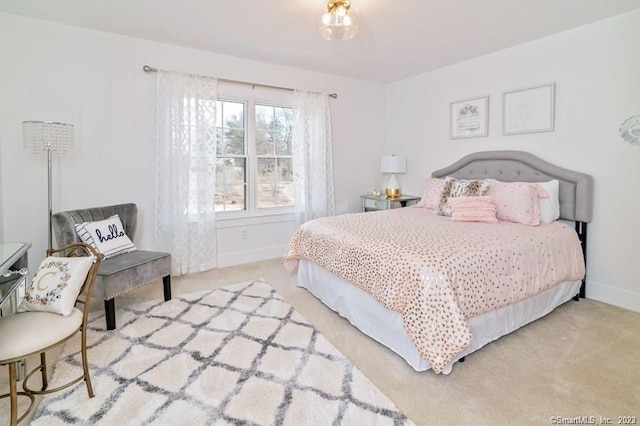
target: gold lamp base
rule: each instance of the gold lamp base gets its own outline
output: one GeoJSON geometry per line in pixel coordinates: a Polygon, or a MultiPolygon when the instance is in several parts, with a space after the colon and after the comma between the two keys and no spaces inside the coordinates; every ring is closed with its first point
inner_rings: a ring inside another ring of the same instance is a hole
{"type": "Polygon", "coordinates": [[[388,199],[396,199],[400,197],[401,193],[401,192],[400,188],[386,188],[386,195],[388,199]]]}

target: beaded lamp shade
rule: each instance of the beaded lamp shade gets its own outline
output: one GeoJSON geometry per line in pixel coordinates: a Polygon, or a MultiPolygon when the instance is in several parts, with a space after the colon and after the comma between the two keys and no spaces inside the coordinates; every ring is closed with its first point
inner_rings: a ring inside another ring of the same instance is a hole
{"type": "Polygon", "coordinates": [[[44,154],[50,151],[58,155],[64,155],[74,147],[74,126],[70,124],[54,122],[38,121],[23,121],[23,140],[26,147],[34,154],[44,154]]]}

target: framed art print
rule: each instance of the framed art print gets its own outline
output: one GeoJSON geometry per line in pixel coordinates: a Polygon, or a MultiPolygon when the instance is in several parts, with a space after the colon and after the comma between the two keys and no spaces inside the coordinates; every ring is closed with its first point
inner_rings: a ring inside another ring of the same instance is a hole
{"type": "Polygon", "coordinates": [[[489,96],[476,98],[462,101],[454,102],[450,103],[450,139],[481,137],[488,135],[488,106],[489,96]]]}
{"type": "Polygon", "coordinates": [[[507,92],[503,94],[503,134],[507,135],[512,134],[554,131],[555,84],[551,83],[544,85],[516,91],[507,92]]]}

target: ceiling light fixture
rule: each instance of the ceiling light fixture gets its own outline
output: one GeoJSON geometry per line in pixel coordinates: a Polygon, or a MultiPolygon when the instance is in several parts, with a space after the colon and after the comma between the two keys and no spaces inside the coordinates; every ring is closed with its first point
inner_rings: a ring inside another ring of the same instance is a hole
{"type": "Polygon", "coordinates": [[[353,38],[358,32],[358,11],[351,1],[345,0],[336,0],[334,1],[327,1],[321,18],[320,35],[327,40],[347,40],[353,38]]]}

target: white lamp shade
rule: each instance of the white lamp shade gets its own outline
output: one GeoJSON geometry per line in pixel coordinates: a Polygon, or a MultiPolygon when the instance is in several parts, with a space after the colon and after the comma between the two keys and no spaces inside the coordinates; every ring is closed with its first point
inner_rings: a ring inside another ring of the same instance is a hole
{"type": "Polygon", "coordinates": [[[381,167],[380,169],[381,173],[406,173],[406,158],[397,156],[384,156],[381,160],[381,167]]]}

